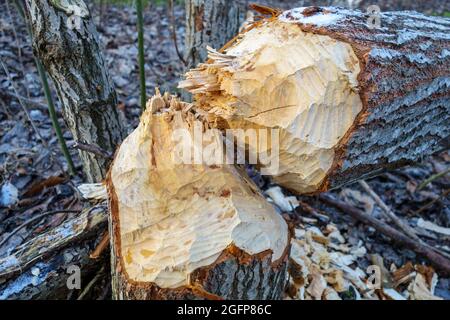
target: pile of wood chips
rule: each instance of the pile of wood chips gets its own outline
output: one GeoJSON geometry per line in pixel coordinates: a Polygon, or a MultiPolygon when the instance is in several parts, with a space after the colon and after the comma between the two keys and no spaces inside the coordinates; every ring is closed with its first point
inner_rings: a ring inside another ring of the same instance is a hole
{"type": "Polygon", "coordinates": [[[372,255],[370,260],[374,263],[364,270],[359,267],[354,267],[356,261],[363,258],[367,255],[367,251],[362,240],[355,246],[349,246],[336,226],[331,223],[321,230],[315,226],[300,225],[295,231],[295,235],[292,241],[289,272],[290,276],[287,299],[310,300],[372,299],[377,300],[443,300],[433,294],[438,279],[437,275],[431,267],[408,263],[398,269],[393,263],[388,270],[383,263],[383,259],[378,255],[372,255]]]}

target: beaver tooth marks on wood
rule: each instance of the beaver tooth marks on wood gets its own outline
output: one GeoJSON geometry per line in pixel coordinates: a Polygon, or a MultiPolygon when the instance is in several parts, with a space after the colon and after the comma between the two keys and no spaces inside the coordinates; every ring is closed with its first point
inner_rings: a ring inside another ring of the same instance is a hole
{"type": "Polygon", "coordinates": [[[280,128],[280,169],[274,176],[275,180],[290,188],[310,192],[317,190],[324,179],[333,162],[335,148],[362,109],[362,104],[357,91],[357,76],[360,70],[357,58],[349,45],[325,36],[313,35],[302,32],[296,25],[277,21],[248,31],[244,39],[229,49],[225,57],[213,52],[209,55],[212,61],[199,70],[192,70],[180,85],[200,95],[201,105],[208,110],[226,119],[231,128],[280,128]],[[199,73],[208,73],[209,77],[205,85],[200,77],[199,73]],[[221,91],[210,91],[210,86],[214,90],[219,87],[221,91]],[[224,60],[228,59],[226,67],[224,60]]]}
{"type": "Polygon", "coordinates": [[[289,235],[285,221],[264,198],[243,171],[233,165],[181,164],[173,155],[177,147],[174,132],[184,132],[194,148],[204,148],[203,141],[197,141],[193,136],[196,124],[200,124],[203,130],[209,126],[191,110],[191,106],[168,95],[162,96],[157,94],[149,102],[138,127],[123,142],[115,157],[107,182],[111,207],[113,228],[112,232],[116,279],[115,289],[117,298],[157,298],[197,296],[202,297],[240,298],[244,291],[248,298],[274,298],[280,295],[284,286],[285,270],[289,235]],[[238,284],[240,276],[246,279],[244,284],[238,284]],[[236,289],[239,285],[248,286],[241,290],[236,289]]]}
{"type": "Polygon", "coordinates": [[[280,128],[280,168],[273,178],[281,185],[299,193],[308,193],[320,191],[343,184],[384,169],[401,165],[438,151],[448,139],[450,131],[450,22],[444,18],[426,16],[412,12],[397,12],[381,13],[381,28],[370,28],[367,14],[356,11],[326,7],[319,10],[300,8],[287,11],[274,18],[259,21],[238,36],[233,44],[220,53],[210,49],[209,60],[186,73],[186,79],[178,85],[195,95],[195,105],[222,120],[216,122],[225,128],[280,128]]]}

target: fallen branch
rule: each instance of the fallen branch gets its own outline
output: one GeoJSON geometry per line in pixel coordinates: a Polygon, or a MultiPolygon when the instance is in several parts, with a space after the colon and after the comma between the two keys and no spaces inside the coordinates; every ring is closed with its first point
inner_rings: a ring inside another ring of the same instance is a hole
{"type": "Polygon", "coordinates": [[[297,212],[298,208],[306,212],[315,218],[321,221],[326,223],[330,221],[330,217],[324,214],[318,212],[315,208],[311,207],[308,203],[301,201],[299,201],[300,206],[296,208],[295,212],[297,212]]]}
{"type": "Polygon", "coordinates": [[[450,193],[450,189],[447,189],[438,197],[432,200],[428,203],[424,205],[420,208],[412,213],[414,215],[418,215],[425,210],[432,207],[436,202],[440,201],[444,198],[448,196],[450,193]]]}
{"type": "Polygon", "coordinates": [[[393,241],[410,249],[429,260],[435,267],[446,275],[450,275],[450,260],[444,257],[440,254],[419,242],[410,238],[402,233],[375,218],[366,214],[352,206],[349,205],[341,201],[335,199],[330,195],[326,193],[319,195],[319,199],[325,203],[340,210],[345,213],[348,214],[355,219],[373,227],[378,231],[392,239],[393,241]]]}
{"type": "Polygon", "coordinates": [[[374,200],[379,206],[382,210],[387,218],[390,220],[398,227],[407,235],[417,241],[422,242],[422,240],[417,236],[416,232],[412,228],[399,218],[395,214],[373,190],[364,180],[360,180],[359,183],[362,187],[374,200]]]}
{"type": "Polygon", "coordinates": [[[79,267],[81,275],[81,283],[95,273],[106,263],[106,259],[100,260],[89,259],[89,255],[100,241],[99,236],[106,230],[107,220],[107,206],[104,202],[89,208],[84,210],[78,215],[64,222],[55,228],[32,239],[16,248],[10,255],[0,258],[0,300],[7,299],[66,299],[73,291],[66,286],[69,275],[66,270],[70,265],[79,267]]]}
{"type": "Polygon", "coordinates": [[[80,211],[76,210],[56,210],[54,211],[49,211],[33,217],[11,231],[0,243],[0,248],[15,234],[23,228],[29,225],[35,221],[39,221],[45,217],[56,214],[65,213],[77,213],[80,211]]]}

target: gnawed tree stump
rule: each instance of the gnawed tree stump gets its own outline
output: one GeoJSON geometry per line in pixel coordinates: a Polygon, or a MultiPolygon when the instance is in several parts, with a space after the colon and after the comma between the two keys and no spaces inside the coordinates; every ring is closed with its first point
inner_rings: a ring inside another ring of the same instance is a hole
{"type": "MultiPolygon", "coordinates": [[[[215,117],[219,127],[249,129],[259,128],[280,129],[279,144],[279,171],[273,172],[274,180],[281,185],[298,193],[311,193],[321,191],[378,173],[382,170],[406,164],[447,147],[450,128],[450,20],[437,17],[429,17],[413,12],[389,12],[380,14],[381,27],[371,28],[374,20],[359,11],[331,8],[308,7],[290,10],[283,13],[273,11],[273,17],[257,22],[237,37],[235,43],[221,52],[210,50],[210,60],[187,73],[187,79],[179,85],[195,95],[195,105],[215,117]]],[[[258,147],[255,142],[246,144],[250,150],[258,147]]]]}
{"type": "MultiPolygon", "coordinates": [[[[158,94],[149,101],[137,129],[124,140],[115,157],[107,181],[112,221],[111,228],[113,286],[114,298],[121,299],[276,299],[281,298],[286,282],[286,272],[289,243],[289,234],[286,222],[265,199],[244,172],[236,166],[212,162],[201,156],[192,164],[179,153],[180,142],[195,152],[207,146],[206,142],[197,139],[195,135],[208,129],[208,123],[199,115],[190,110],[192,105],[180,102],[167,94],[163,97],[158,94]]],[[[216,129],[209,138],[216,142],[217,151],[223,143],[220,132],[216,129]]]]}

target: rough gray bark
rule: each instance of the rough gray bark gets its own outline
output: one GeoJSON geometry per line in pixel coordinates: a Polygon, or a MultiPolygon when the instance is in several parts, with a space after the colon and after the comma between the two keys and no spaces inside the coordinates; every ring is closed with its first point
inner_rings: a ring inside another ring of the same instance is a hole
{"type": "Polygon", "coordinates": [[[185,56],[188,68],[192,67],[206,60],[207,56],[206,46],[210,46],[218,50],[238,33],[240,25],[243,21],[245,16],[246,1],[214,0],[186,0],[186,24],[185,47],[185,56]]]}
{"type": "MultiPolygon", "coordinates": [[[[97,145],[103,149],[112,152],[125,136],[125,128],[121,121],[116,107],[117,99],[113,84],[108,74],[105,62],[102,56],[95,26],[88,12],[84,13],[85,6],[82,0],[71,0],[66,3],[80,9],[81,13],[77,12],[73,13],[73,7],[66,7],[57,0],[26,0],[26,6],[27,14],[30,20],[33,37],[33,48],[35,53],[40,59],[52,79],[63,108],[63,114],[67,125],[70,129],[76,142],[92,144],[97,145]],[[74,28],[68,25],[69,17],[76,23],[74,28]],[[82,17],[75,17],[78,13],[82,17]]],[[[89,182],[97,182],[103,179],[106,173],[109,160],[84,151],[79,151],[86,177],[89,182]]]]}
{"type": "Polygon", "coordinates": [[[202,299],[217,300],[280,300],[283,296],[287,278],[287,253],[284,260],[278,265],[274,266],[271,262],[271,253],[261,254],[255,257],[240,257],[241,252],[226,252],[215,265],[195,270],[191,277],[192,285],[175,289],[164,289],[149,283],[131,283],[121,271],[118,265],[113,271],[113,286],[114,298],[122,300],[177,300],[181,299],[194,300],[202,299]]]}
{"type": "Polygon", "coordinates": [[[434,0],[419,1],[411,0],[379,0],[375,1],[371,0],[295,0],[297,1],[289,0],[266,0],[264,1],[258,1],[258,3],[273,6],[280,6],[285,9],[288,9],[293,6],[297,7],[316,6],[333,6],[344,7],[350,9],[358,9],[365,11],[370,5],[376,5],[380,7],[381,11],[388,11],[411,10],[429,14],[437,14],[441,15],[450,11],[450,1],[434,0]]]}
{"type": "MultiPolygon", "coordinates": [[[[360,96],[363,103],[363,109],[356,119],[354,126],[342,139],[333,164],[323,188],[339,186],[361,178],[374,175],[384,170],[413,162],[449,146],[450,126],[450,21],[444,18],[430,17],[413,12],[393,12],[381,13],[380,18],[381,28],[369,28],[368,21],[369,16],[361,12],[337,9],[326,12],[319,8],[308,9],[308,16],[334,14],[340,17],[336,22],[326,25],[304,24],[299,22],[299,27],[304,31],[324,35],[349,43],[353,48],[360,62],[361,71],[358,77],[360,85],[360,96]]],[[[290,15],[287,19],[297,20],[290,15]]]]}
{"type": "Polygon", "coordinates": [[[0,300],[11,299],[66,299],[74,294],[77,296],[87,284],[89,279],[104,266],[108,266],[109,262],[106,258],[95,260],[89,258],[90,253],[94,250],[100,239],[101,234],[105,230],[107,221],[107,204],[103,203],[85,210],[77,216],[66,221],[58,227],[40,235],[21,245],[6,257],[0,258],[0,300]],[[73,271],[67,269],[71,266],[76,266],[80,268],[81,278],[81,290],[69,289],[67,283],[73,271]]]}

